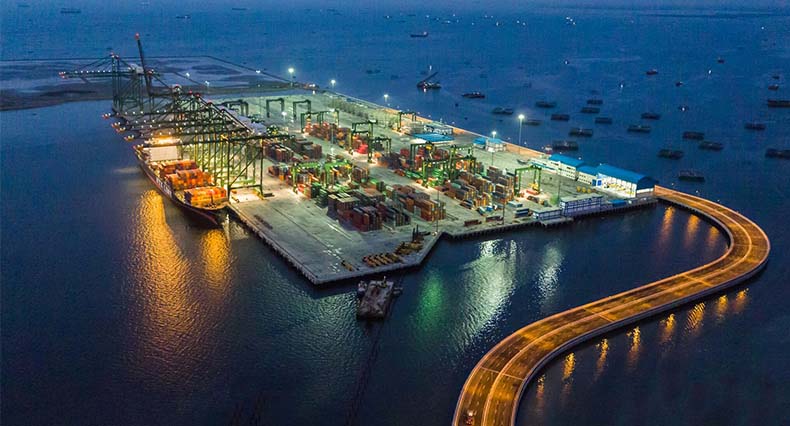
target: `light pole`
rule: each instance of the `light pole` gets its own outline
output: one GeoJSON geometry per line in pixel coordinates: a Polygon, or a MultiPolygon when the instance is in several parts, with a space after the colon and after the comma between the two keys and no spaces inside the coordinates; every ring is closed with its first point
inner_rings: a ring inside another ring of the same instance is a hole
{"type": "Polygon", "coordinates": [[[330,82],[333,92],[335,87],[336,82],[335,78],[334,80],[333,78],[330,82]]]}
{"type": "Polygon", "coordinates": [[[523,121],[525,117],[523,114],[519,114],[518,118],[519,120],[519,130],[518,145],[521,146],[522,134],[523,121]]]}
{"type": "Polygon", "coordinates": [[[206,90],[207,94],[208,94],[210,86],[210,82],[206,80],[205,83],[207,89],[206,90]]]}
{"type": "Polygon", "coordinates": [[[291,79],[291,83],[292,87],[295,86],[295,74],[294,76],[295,71],[293,67],[289,67],[288,69],[288,73],[289,73],[291,79]]]}
{"type": "Polygon", "coordinates": [[[283,119],[283,123],[286,124],[287,124],[287,113],[286,111],[282,111],[281,114],[283,119]]]}
{"type": "Polygon", "coordinates": [[[387,106],[389,106],[388,101],[388,99],[389,95],[385,93],[384,96],[385,104],[386,102],[387,106]]]}
{"type": "MultiPolygon", "coordinates": [[[[494,164],[494,155],[495,151],[493,147],[493,145],[490,149],[492,156],[491,166],[495,165],[494,164]]],[[[495,139],[496,137],[497,132],[496,131],[492,131],[492,139],[495,139]]]]}

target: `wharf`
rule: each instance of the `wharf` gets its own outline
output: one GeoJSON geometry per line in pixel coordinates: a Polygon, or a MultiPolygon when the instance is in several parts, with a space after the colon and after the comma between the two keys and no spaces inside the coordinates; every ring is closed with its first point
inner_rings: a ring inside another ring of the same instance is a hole
{"type": "MultiPolygon", "coordinates": [[[[398,227],[385,225],[379,230],[360,232],[328,216],[326,211],[282,181],[265,173],[261,184],[270,197],[231,204],[229,208],[233,215],[282,256],[314,285],[322,285],[417,267],[423,262],[437,242],[444,237],[453,239],[470,238],[517,230],[532,226],[552,227],[572,223],[574,219],[568,216],[537,221],[534,217],[517,217],[515,208],[507,207],[496,212],[503,219],[493,221],[435,189],[423,187],[410,178],[396,174],[385,166],[369,163],[367,155],[347,151],[332,142],[302,133],[299,121],[293,114],[281,118],[280,114],[272,114],[272,119],[266,119],[267,125],[274,124],[322,148],[325,154],[341,154],[356,166],[366,169],[370,177],[391,185],[409,185],[445,204],[446,217],[438,222],[424,220],[418,215],[410,213],[410,224],[398,227]],[[364,262],[367,256],[383,253],[394,253],[400,244],[410,241],[414,227],[428,232],[420,249],[401,256],[399,261],[377,266],[364,262]]],[[[354,102],[354,114],[341,114],[341,125],[349,126],[361,116],[376,120],[375,133],[391,138],[392,152],[410,147],[413,137],[395,131],[384,124],[393,110],[364,101],[332,94],[282,95],[285,106],[299,99],[311,99],[313,110],[331,110],[338,101],[354,102]]],[[[514,170],[525,165],[525,160],[546,155],[528,148],[504,142],[504,150],[496,153],[477,152],[479,164],[496,165],[499,169],[514,170]]],[[[578,188],[584,184],[560,175],[547,173],[542,177],[543,186],[564,197],[578,195],[578,188]]],[[[608,205],[588,214],[602,214],[654,204],[656,198],[648,197],[620,206],[608,205]]],[[[453,126],[454,143],[460,146],[473,146],[473,140],[482,136],[453,126]]],[[[265,98],[248,98],[250,113],[266,117],[265,98]]],[[[541,205],[525,199],[520,201],[525,208],[540,209],[541,205]]],[[[277,163],[267,158],[261,163],[264,168],[277,163]]]]}

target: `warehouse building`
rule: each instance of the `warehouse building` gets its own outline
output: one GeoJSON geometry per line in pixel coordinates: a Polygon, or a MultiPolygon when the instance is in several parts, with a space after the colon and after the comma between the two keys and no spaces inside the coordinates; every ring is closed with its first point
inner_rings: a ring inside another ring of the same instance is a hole
{"type": "Polygon", "coordinates": [[[601,189],[630,197],[639,197],[652,196],[656,182],[655,180],[647,176],[634,172],[616,167],[606,164],[600,164],[597,168],[597,183],[596,187],[600,187],[601,189]]]}
{"type": "Polygon", "coordinates": [[[576,180],[578,177],[578,173],[577,169],[585,164],[582,160],[559,154],[554,154],[549,157],[549,162],[553,163],[554,168],[560,176],[561,176],[576,180]]]}
{"type": "Polygon", "coordinates": [[[592,166],[587,165],[583,165],[577,168],[578,176],[577,180],[582,183],[587,184],[591,186],[599,186],[599,182],[597,168],[592,166]]]}

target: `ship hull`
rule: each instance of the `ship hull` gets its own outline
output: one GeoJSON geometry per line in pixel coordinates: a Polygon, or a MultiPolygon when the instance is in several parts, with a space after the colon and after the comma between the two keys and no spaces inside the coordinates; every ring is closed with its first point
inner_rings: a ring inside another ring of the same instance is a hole
{"type": "Polygon", "coordinates": [[[154,185],[160,193],[164,195],[168,198],[177,206],[186,212],[192,217],[200,221],[200,223],[213,227],[220,227],[223,216],[222,210],[211,210],[201,209],[190,205],[180,200],[172,190],[167,186],[166,182],[154,174],[150,167],[141,159],[138,158],[138,164],[144,173],[154,185]]]}

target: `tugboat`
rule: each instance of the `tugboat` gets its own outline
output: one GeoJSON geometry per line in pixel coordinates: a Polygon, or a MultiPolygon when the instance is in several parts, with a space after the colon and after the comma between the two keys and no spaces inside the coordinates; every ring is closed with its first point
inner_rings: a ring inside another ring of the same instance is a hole
{"type": "Polygon", "coordinates": [[[439,82],[420,82],[422,83],[418,83],[417,87],[424,90],[434,90],[442,88],[439,82]]]}
{"type": "Polygon", "coordinates": [[[661,149],[658,154],[658,157],[662,158],[673,159],[677,160],[678,159],[682,158],[684,154],[684,152],[679,150],[665,149],[661,149]]]}
{"type": "Polygon", "coordinates": [[[579,128],[572,128],[569,132],[570,136],[591,137],[593,136],[593,130],[591,129],[579,128]]]}
{"type": "Polygon", "coordinates": [[[637,133],[650,133],[651,131],[651,127],[646,125],[630,125],[627,129],[628,132],[637,133]]]}
{"type": "Polygon", "coordinates": [[[646,75],[651,76],[659,74],[657,69],[651,69],[646,71],[646,75]]]}
{"type": "Polygon", "coordinates": [[[596,117],[595,119],[595,123],[598,124],[611,124],[613,123],[613,119],[610,117],[596,117]]]}
{"type": "Polygon", "coordinates": [[[765,156],[769,158],[771,158],[790,159],[790,149],[778,149],[770,148],[766,150],[765,156]]]}
{"type": "Polygon", "coordinates": [[[589,114],[596,114],[600,112],[600,108],[596,107],[584,106],[586,107],[581,108],[580,112],[582,113],[589,114]]]}
{"type": "Polygon", "coordinates": [[[718,57],[717,59],[717,63],[722,64],[726,61],[721,57],[718,57]]]}
{"type": "Polygon", "coordinates": [[[685,84],[681,81],[676,81],[675,84],[676,87],[680,87],[684,85],[685,84]]]}
{"type": "Polygon", "coordinates": [[[553,141],[551,147],[553,151],[574,151],[578,150],[578,143],[574,141],[567,140],[553,141]]]}
{"type": "Polygon", "coordinates": [[[514,108],[509,108],[497,107],[492,110],[492,114],[499,115],[512,115],[514,112],[514,108]]]}
{"type": "Polygon", "coordinates": [[[779,85],[777,84],[772,84],[768,86],[768,90],[774,91],[778,91],[779,87],[779,85]]]}
{"type": "Polygon", "coordinates": [[[652,120],[656,120],[660,119],[661,115],[661,114],[653,112],[646,112],[641,114],[641,118],[644,119],[652,120]]]}
{"type": "Polygon", "coordinates": [[[429,34],[427,31],[423,31],[422,33],[414,33],[410,34],[410,37],[413,38],[427,38],[429,34]]]}
{"type": "Polygon", "coordinates": [[[482,93],[478,91],[474,91],[474,92],[463,93],[462,97],[472,99],[482,99],[486,97],[485,94],[482,93]]]}
{"type": "Polygon", "coordinates": [[[552,114],[550,118],[553,121],[569,121],[570,116],[567,114],[552,114]]]}
{"type": "Polygon", "coordinates": [[[768,107],[777,108],[790,108],[790,100],[768,99],[767,101],[767,105],[768,107]]]}
{"type": "Polygon", "coordinates": [[[686,169],[688,170],[680,170],[678,176],[680,180],[688,181],[701,182],[705,182],[705,177],[701,172],[694,170],[686,169]]]}
{"type": "Polygon", "coordinates": [[[557,103],[553,101],[549,101],[542,100],[535,102],[535,106],[539,108],[543,108],[548,109],[557,107],[557,103]]]}
{"type": "Polygon", "coordinates": [[[717,151],[721,151],[723,148],[723,144],[718,142],[706,141],[704,141],[699,143],[699,148],[705,150],[717,151]]]}
{"type": "Polygon", "coordinates": [[[691,131],[684,131],[682,135],[683,139],[694,140],[700,140],[700,141],[704,139],[704,134],[703,132],[691,131]]]}
{"type": "Polygon", "coordinates": [[[761,131],[766,129],[766,125],[764,123],[756,122],[748,122],[744,124],[744,128],[748,130],[750,130],[761,131]]]}

